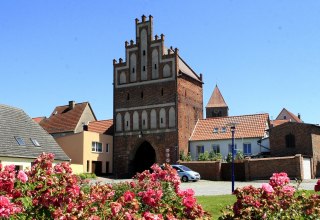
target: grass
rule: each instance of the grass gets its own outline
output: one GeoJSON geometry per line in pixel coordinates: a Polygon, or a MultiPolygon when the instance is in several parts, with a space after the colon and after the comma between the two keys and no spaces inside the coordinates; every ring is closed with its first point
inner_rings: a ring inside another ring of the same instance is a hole
{"type": "MultiPolygon", "coordinates": [[[[236,200],[236,196],[234,195],[215,195],[213,196],[196,196],[197,200],[198,203],[202,205],[203,209],[211,214],[213,220],[214,219],[218,219],[219,216],[221,216],[221,210],[227,206],[228,205],[233,205],[236,200]]],[[[302,194],[303,193],[307,196],[309,196],[315,192],[314,190],[299,190],[296,195],[297,196],[302,194]]]]}
{"type": "Polygon", "coordinates": [[[196,197],[199,204],[201,204],[205,211],[209,212],[212,215],[212,219],[218,219],[218,218],[221,214],[220,210],[224,208],[228,205],[232,205],[236,200],[236,199],[235,195],[216,195],[214,196],[198,196],[196,197]]]}

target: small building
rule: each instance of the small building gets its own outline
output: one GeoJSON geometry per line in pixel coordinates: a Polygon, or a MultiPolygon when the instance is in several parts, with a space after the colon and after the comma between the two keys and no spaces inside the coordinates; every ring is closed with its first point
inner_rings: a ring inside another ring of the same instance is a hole
{"type": "Polygon", "coordinates": [[[275,120],[271,120],[270,122],[271,126],[270,126],[271,128],[287,122],[294,122],[303,123],[303,120],[302,122],[300,114],[296,115],[289,111],[285,108],[284,107],[276,118],[275,120]]]}
{"type": "MultiPolygon", "coordinates": [[[[270,150],[271,156],[275,157],[288,156],[293,156],[297,154],[301,154],[304,158],[303,164],[304,168],[304,172],[309,172],[311,178],[320,177],[320,126],[312,124],[301,123],[297,122],[287,122],[270,129],[270,150]]],[[[308,178],[306,173],[304,175],[307,180],[308,178]]]]}
{"type": "MultiPolygon", "coordinates": [[[[269,114],[254,114],[248,115],[222,117],[216,117],[198,120],[196,126],[190,139],[189,140],[189,146],[192,159],[197,161],[199,154],[206,152],[214,152],[222,154],[223,158],[227,157],[228,153],[232,153],[232,135],[230,129],[230,124],[233,123],[235,124],[234,142],[235,146],[235,153],[238,151],[242,151],[244,155],[249,156],[260,154],[269,151],[269,146],[265,146],[261,145],[262,140],[268,137],[269,119],[269,114]]],[[[264,145],[267,145],[268,141],[263,141],[264,145]]]]}
{"type": "Polygon", "coordinates": [[[106,175],[112,173],[113,167],[112,160],[113,162],[113,120],[102,120],[100,121],[94,121],[85,126],[84,127],[83,131],[76,133],[63,136],[56,137],[55,139],[59,144],[63,148],[67,154],[72,160],[73,167],[76,167],[73,165],[79,165],[77,172],[80,173],[94,173],[97,175],[106,175]]]}
{"type": "Polygon", "coordinates": [[[23,170],[28,167],[31,167],[34,160],[44,152],[47,153],[53,153],[55,156],[55,163],[70,161],[70,159],[57,143],[52,136],[47,133],[43,128],[29,117],[23,110],[13,107],[0,104],[0,160],[1,164],[6,165],[14,164],[17,170],[23,170]]]}
{"type": "Polygon", "coordinates": [[[52,135],[66,153],[71,159],[72,168],[75,173],[94,173],[98,175],[105,175],[112,172],[113,168],[113,120],[105,120],[97,121],[97,120],[89,102],[77,103],[70,101],[68,105],[60,106],[56,106],[50,117],[40,120],[40,124],[46,131],[52,135]]]}

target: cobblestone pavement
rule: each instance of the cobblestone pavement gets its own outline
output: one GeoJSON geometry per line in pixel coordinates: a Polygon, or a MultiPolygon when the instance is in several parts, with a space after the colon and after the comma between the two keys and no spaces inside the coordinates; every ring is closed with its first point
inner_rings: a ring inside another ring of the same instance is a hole
{"type": "MultiPolygon", "coordinates": [[[[190,188],[194,190],[196,196],[207,195],[218,195],[231,194],[231,181],[215,181],[201,180],[197,182],[192,182],[182,183],[181,185],[181,189],[184,190],[190,188]]],[[[101,182],[101,184],[111,183],[115,183],[128,181],[132,181],[132,179],[113,179],[101,177],[96,178],[98,179],[92,180],[91,179],[91,183],[100,182],[101,182]]],[[[270,181],[268,180],[259,180],[259,181],[237,182],[235,182],[235,188],[240,187],[251,185],[255,187],[260,187],[262,183],[267,183],[270,181]]],[[[311,179],[313,180],[306,180],[301,183],[299,187],[299,189],[303,189],[310,190],[314,189],[314,185],[315,185],[317,181],[316,179],[311,179]]],[[[295,181],[291,181],[292,186],[296,186],[295,181]]]]}

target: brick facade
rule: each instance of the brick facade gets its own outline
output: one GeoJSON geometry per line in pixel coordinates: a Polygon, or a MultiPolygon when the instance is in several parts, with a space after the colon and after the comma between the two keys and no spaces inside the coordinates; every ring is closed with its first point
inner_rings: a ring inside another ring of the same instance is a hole
{"type": "Polygon", "coordinates": [[[319,170],[320,162],[320,127],[315,125],[302,123],[292,122],[288,122],[275,127],[270,129],[270,150],[271,156],[292,156],[297,154],[301,154],[308,157],[313,158],[312,165],[312,177],[320,176],[320,168],[319,170]],[[293,146],[289,146],[286,138],[290,134],[294,143],[293,146]]]}
{"type": "Polygon", "coordinates": [[[114,67],[114,123],[115,127],[114,140],[114,171],[117,177],[124,177],[131,176],[137,171],[137,163],[141,164],[141,160],[152,161],[158,163],[162,163],[166,162],[175,163],[179,157],[179,151],[188,151],[188,140],[198,118],[202,118],[202,79],[180,58],[178,49],[166,49],[164,45],[164,35],[156,36],[153,37],[153,19],[151,15],[148,20],[142,15],[142,21],[136,20],[136,42],[132,41],[125,43],[126,53],[126,60],[113,61],[114,67]],[[137,155],[143,146],[147,148],[146,155],[141,156],[137,155]],[[155,152],[155,159],[149,159],[155,152]]]}

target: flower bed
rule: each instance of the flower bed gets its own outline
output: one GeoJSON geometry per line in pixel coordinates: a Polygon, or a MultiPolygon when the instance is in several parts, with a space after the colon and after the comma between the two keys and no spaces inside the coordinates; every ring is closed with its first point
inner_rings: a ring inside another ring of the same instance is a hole
{"type": "Polygon", "coordinates": [[[193,190],[180,191],[180,179],[175,170],[168,165],[163,170],[157,165],[152,166],[153,172],[145,171],[135,177],[135,181],[109,185],[111,184],[102,185],[98,184],[90,185],[72,173],[68,163],[63,163],[53,166],[52,163],[54,158],[53,154],[46,154],[44,153],[36,159],[30,170],[16,172],[13,165],[3,167],[0,164],[0,217],[4,219],[87,219],[91,220],[106,219],[143,219],[147,220],[156,219],[210,219],[209,214],[205,212],[195,199],[193,190]]]}
{"type": "MultiPolygon", "coordinates": [[[[223,211],[223,215],[218,219],[319,219],[320,213],[320,194],[314,194],[307,196],[303,191],[299,191],[293,186],[289,185],[290,181],[286,173],[274,173],[268,184],[263,184],[259,189],[252,186],[248,186],[241,188],[237,188],[234,193],[237,199],[233,206],[229,206],[223,211]]],[[[320,191],[320,179],[319,179],[315,187],[316,192],[320,191]]]]}

